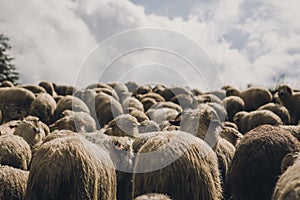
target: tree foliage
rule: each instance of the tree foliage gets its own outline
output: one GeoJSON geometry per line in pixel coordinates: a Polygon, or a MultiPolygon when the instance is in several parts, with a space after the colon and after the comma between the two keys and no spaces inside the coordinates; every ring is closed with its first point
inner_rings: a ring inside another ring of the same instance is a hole
{"type": "Polygon", "coordinates": [[[7,80],[13,82],[11,83],[15,83],[19,78],[19,74],[16,70],[16,68],[12,61],[15,59],[11,56],[10,55],[8,51],[12,48],[11,47],[9,44],[9,40],[4,34],[0,33],[0,82],[7,80]]]}

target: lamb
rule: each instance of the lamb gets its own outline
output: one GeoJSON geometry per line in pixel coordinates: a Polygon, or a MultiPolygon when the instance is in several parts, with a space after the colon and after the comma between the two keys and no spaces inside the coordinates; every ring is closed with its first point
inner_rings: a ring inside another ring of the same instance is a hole
{"type": "Polygon", "coordinates": [[[287,108],[290,114],[291,118],[291,124],[296,125],[297,125],[299,120],[300,120],[300,92],[294,92],[289,86],[285,85],[281,85],[278,89],[278,95],[282,104],[287,108]]]}
{"type": "Polygon", "coordinates": [[[253,111],[263,105],[271,102],[272,100],[272,95],[269,90],[263,88],[257,87],[252,87],[247,89],[243,91],[239,91],[238,89],[232,87],[228,87],[226,90],[226,96],[238,96],[242,98],[244,100],[245,104],[245,111],[253,111]]]}
{"type": "Polygon", "coordinates": [[[300,149],[299,143],[296,138],[292,136],[289,132],[282,130],[281,128],[269,125],[262,125],[248,132],[241,140],[237,147],[232,163],[230,174],[230,181],[232,188],[232,198],[238,200],[251,200],[249,199],[266,200],[271,199],[273,189],[280,174],[281,162],[285,155],[292,152],[299,151],[300,149]]]}
{"type": "Polygon", "coordinates": [[[10,166],[24,170],[28,170],[32,155],[30,148],[30,147],[26,141],[22,138],[18,136],[8,134],[6,135],[0,136],[0,165],[6,165],[10,166]]]}
{"type": "Polygon", "coordinates": [[[89,142],[85,139],[79,136],[71,136],[69,137],[64,137],[51,140],[41,145],[36,152],[32,160],[31,167],[29,175],[27,188],[25,194],[24,200],[57,199],[85,199],[90,200],[97,199],[116,200],[116,176],[113,164],[107,153],[101,148],[89,142]]]}
{"type": "Polygon", "coordinates": [[[289,112],[286,107],[283,106],[279,104],[271,103],[267,103],[269,104],[266,104],[258,108],[257,110],[269,110],[271,111],[280,117],[283,123],[283,124],[288,125],[289,125],[291,121],[289,112]]]}
{"type": "Polygon", "coordinates": [[[17,87],[10,88],[6,87],[8,88],[0,88],[0,109],[2,113],[3,118],[3,122],[8,122],[8,121],[21,119],[25,117],[29,114],[31,102],[35,99],[35,95],[30,91],[22,88],[15,88],[17,87]]]}
{"type": "Polygon", "coordinates": [[[32,101],[30,108],[30,112],[29,113],[30,115],[38,117],[41,121],[48,125],[50,125],[52,122],[53,115],[56,108],[56,103],[54,99],[49,94],[45,93],[40,93],[42,94],[38,94],[36,98],[32,101]]]}
{"type": "Polygon", "coordinates": [[[256,127],[257,127],[264,124],[277,125],[283,125],[283,124],[279,116],[268,110],[256,110],[258,111],[247,112],[245,111],[239,112],[235,115],[233,120],[234,122],[238,127],[239,131],[243,134],[244,134],[256,127]]]}
{"type": "Polygon", "coordinates": [[[22,200],[24,196],[26,187],[27,185],[28,176],[29,172],[7,166],[0,166],[0,195],[1,199],[10,200],[22,200]]]}
{"type": "Polygon", "coordinates": [[[230,96],[223,99],[223,104],[227,112],[228,116],[228,121],[233,122],[233,118],[235,114],[241,111],[244,111],[245,109],[245,104],[243,99],[237,96],[230,96]]]}
{"type": "Polygon", "coordinates": [[[300,176],[299,172],[300,168],[300,162],[298,159],[295,164],[288,168],[286,172],[281,175],[277,183],[276,184],[272,199],[275,200],[294,200],[299,199],[300,195],[299,196],[300,185],[300,176]]]}
{"type": "Polygon", "coordinates": [[[149,193],[151,194],[145,194],[138,197],[133,200],[172,200],[169,198],[170,197],[162,194],[149,193]]]}
{"type": "Polygon", "coordinates": [[[143,194],[152,193],[161,193],[166,194],[175,200],[180,200],[184,199],[189,200],[196,200],[205,199],[218,200],[222,198],[222,190],[220,182],[217,157],[208,145],[202,140],[184,132],[163,132],[156,136],[150,137],[140,149],[136,157],[133,178],[133,199],[143,194]]]}
{"type": "Polygon", "coordinates": [[[63,111],[66,110],[72,110],[76,112],[85,112],[88,114],[90,114],[89,108],[87,106],[83,101],[76,97],[67,95],[65,97],[58,101],[56,108],[54,112],[54,122],[62,117],[63,117],[63,111]]]}

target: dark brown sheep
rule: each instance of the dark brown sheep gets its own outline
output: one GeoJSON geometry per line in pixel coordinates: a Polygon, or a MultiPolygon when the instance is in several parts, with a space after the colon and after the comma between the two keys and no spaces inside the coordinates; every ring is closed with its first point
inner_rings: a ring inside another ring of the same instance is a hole
{"type": "Polygon", "coordinates": [[[289,86],[285,85],[281,85],[278,89],[278,95],[282,104],[288,109],[291,117],[291,122],[293,125],[297,125],[300,119],[300,92],[294,92],[289,86]]]}
{"type": "Polygon", "coordinates": [[[138,87],[133,91],[133,96],[136,97],[139,95],[141,95],[152,92],[152,90],[151,86],[147,85],[142,85],[138,87]]]}
{"type": "Polygon", "coordinates": [[[237,96],[230,96],[223,99],[223,104],[227,112],[228,116],[228,121],[233,122],[233,118],[235,114],[241,111],[244,111],[245,109],[245,104],[242,98],[241,98],[237,96]]]}
{"type": "Polygon", "coordinates": [[[25,170],[28,170],[28,167],[31,160],[32,155],[31,152],[30,147],[26,141],[22,138],[18,136],[17,136],[9,134],[1,136],[0,137],[0,165],[6,165],[25,170]]]}
{"type": "Polygon", "coordinates": [[[238,112],[234,117],[234,122],[238,127],[239,131],[243,134],[244,134],[256,127],[257,127],[264,124],[277,125],[281,125],[283,124],[279,116],[268,110],[256,110],[258,111],[246,112],[247,111],[238,112]]]}
{"type": "Polygon", "coordinates": [[[290,115],[289,112],[286,107],[279,104],[271,103],[267,103],[269,104],[266,104],[258,108],[257,110],[267,110],[271,111],[280,117],[283,123],[283,124],[288,125],[291,123],[290,115]]]}
{"type": "Polygon", "coordinates": [[[300,172],[299,174],[300,168],[300,160],[297,160],[292,166],[288,168],[286,172],[281,175],[277,183],[276,184],[272,199],[273,200],[295,200],[300,198],[300,172]]]}
{"type": "Polygon", "coordinates": [[[99,199],[116,200],[116,176],[113,164],[107,153],[99,147],[78,136],[72,136],[51,140],[41,145],[36,152],[32,160],[27,187],[24,200],[40,200],[47,199],[51,200],[60,199],[85,199],[90,200],[99,199]]]}
{"type": "Polygon", "coordinates": [[[149,110],[150,108],[156,104],[158,103],[153,99],[151,98],[145,98],[140,102],[144,105],[143,106],[145,112],[149,110]]]}
{"type": "Polygon", "coordinates": [[[62,85],[58,85],[53,83],[53,85],[54,89],[58,96],[59,95],[63,96],[72,95],[76,90],[76,88],[72,86],[62,85]]]}
{"type": "Polygon", "coordinates": [[[252,130],[245,135],[238,145],[232,163],[230,175],[230,181],[232,189],[232,198],[238,200],[266,200],[271,199],[274,187],[277,181],[281,171],[281,162],[285,155],[291,152],[298,151],[300,150],[299,142],[288,132],[281,129],[281,128],[269,125],[262,125],[252,130]]]}
{"type": "Polygon", "coordinates": [[[12,87],[14,88],[1,88],[0,91],[0,109],[2,113],[4,123],[5,122],[9,122],[7,121],[21,119],[25,117],[29,114],[31,102],[35,99],[35,95],[30,91],[22,88],[12,87]]]}
{"type": "Polygon", "coordinates": [[[32,101],[30,108],[30,112],[29,113],[30,115],[38,117],[41,121],[48,125],[50,125],[52,122],[53,117],[55,109],[56,109],[56,103],[52,96],[46,93],[40,93],[42,94],[38,94],[36,98],[32,101]]]}
{"type": "Polygon", "coordinates": [[[0,166],[0,198],[4,200],[22,200],[24,196],[28,178],[29,172],[18,169],[16,169],[12,167],[6,166],[0,166]]]}
{"type": "Polygon", "coordinates": [[[166,194],[175,200],[190,199],[196,200],[205,199],[221,199],[222,191],[219,176],[217,158],[215,154],[207,144],[200,139],[193,136],[187,133],[181,132],[166,132],[149,138],[146,142],[140,149],[136,157],[134,172],[139,172],[133,174],[133,198],[143,194],[145,194],[153,192],[166,194]]]}

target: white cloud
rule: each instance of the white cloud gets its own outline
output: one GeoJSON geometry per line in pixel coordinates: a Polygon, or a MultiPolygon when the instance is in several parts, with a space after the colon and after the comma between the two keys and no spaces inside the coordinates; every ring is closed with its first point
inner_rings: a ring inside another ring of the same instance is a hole
{"type": "MultiPolygon", "coordinates": [[[[79,65],[96,44],[117,33],[130,29],[144,27],[159,27],[171,29],[185,34],[201,44],[209,53],[218,66],[225,84],[232,84],[244,87],[249,83],[257,85],[271,86],[275,85],[274,80],[284,81],[296,86],[299,82],[296,77],[300,75],[299,65],[300,61],[300,49],[298,45],[300,41],[300,14],[297,9],[300,5],[299,1],[295,0],[284,2],[277,0],[250,1],[240,0],[189,1],[183,5],[181,0],[177,2],[169,0],[163,3],[145,1],[113,0],[92,0],[62,1],[56,0],[46,1],[30,0],[25,2],[14,0],[0,0],[1,5],[0,12],[1,28],[11,39],[13,46],[13,52],[16,58],[17,66],[21,72],[23,82],[37,82],[42,79],[49,79],[55,82],[73,84],[79,69],[79,65]],[[133,2],[141,4],[136,6],[133,2]]],[[[151,60],[157,62],[174,66],[174,58],[159,53],[146,55],[140,52],[124,57],[117,62],[124,70],[115,70],[108,74],[108,79],[119,76],[124,72],[126,64],[131,67],[137,65],[149,64],[151,60]]],[[[116,55],[120,51],[151,41],[150,37],[143,35],[134,39],[129,37],[127,41],[120,42],[115,48],[108,47],[112,52],[106,51],[89,61],[94,70],[103,70],[99,57],[105,62],[107,56],[116,55]]],[[[158,45],[166,45],[188,55],[194,55],[193,59],[197,58],[197,52],[171,37],[167,39],[170,44],[163,38],[155,38],[158,45]]],[[[84,81],[95,81],[99,75],[88,70],[84,72],[88,78],[84,81]]],[[[150,77],[136,72],[137,75],[127,77],[145,77],[148,81],[150,77]]],[[[193,75],[187,78],[192,82],[198,78],[193,75]]],[[[214,77],[206,77],[207,81],[213,80],[214,77]]],[[[174,79],[174,83],[179,81],[174,79]]]]}

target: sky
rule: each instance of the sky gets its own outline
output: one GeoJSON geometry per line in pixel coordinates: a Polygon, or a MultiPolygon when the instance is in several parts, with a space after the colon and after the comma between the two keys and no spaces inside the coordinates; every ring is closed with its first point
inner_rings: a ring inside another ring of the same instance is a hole
{"type": "Polygon", "coordinates": [[[204,90],[213,90],[229,84],[244,88],[249,84],[257,86],[274,87],[279,84],[285,83],[298,88],[300,81],[300,25],[299,0],[289,0],[285,1],[273,0],[153,0],[52,0],[45,1],[37,0],[21,1],[17,0],[0,0],[0,31],[10,38],[11,53],[15,58],[15,64],[21,75],[20,83],[29,83],[36,84],[43,80],[47,80],[61,84],[69,84],[82,87],[97,81],[109,82],[118,81],[124,82],[134,80],[142,84],[161,84],[197,87],[204,90]]]}

